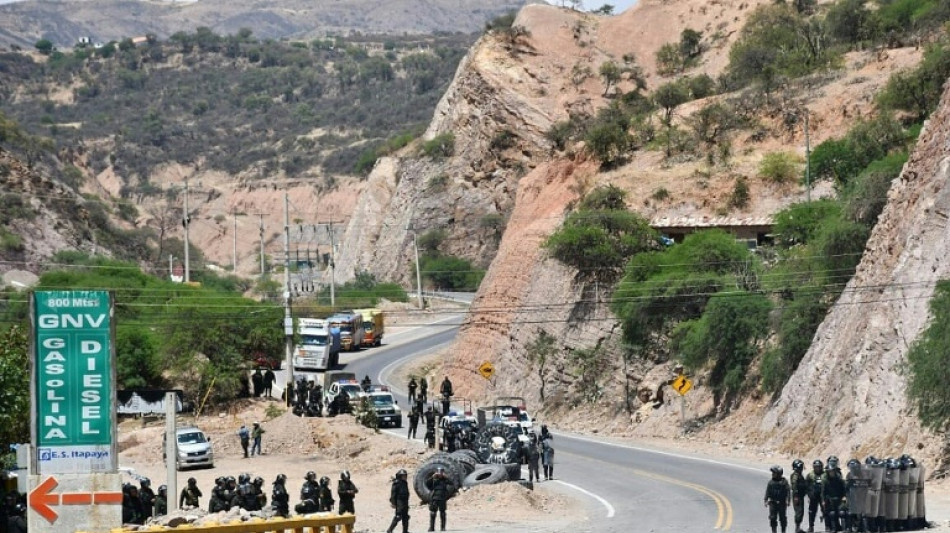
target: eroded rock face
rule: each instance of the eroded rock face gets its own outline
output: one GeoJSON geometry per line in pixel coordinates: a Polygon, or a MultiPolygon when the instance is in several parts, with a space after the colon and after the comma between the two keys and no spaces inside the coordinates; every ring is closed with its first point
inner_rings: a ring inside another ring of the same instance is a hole
{"type": "Polygon", "coordinates": [[[940,107],[927,123],[908,162],[888,193],[888,203],[873,231],[855,276],[818,330],[812,346],[776,403],[756,428],[772,442],[790,450],[805,452],[833,452],[916,453],[918,443],[932,449],[934,441],[922,430],[906,398],[907,377],[901,367],[911,346],[928,324],[928,307],[936,282],[950,275],[950,234],[947,224],[950,207],[950,190],[946,186],[950,177],[950,96],[946,91],[940,107]]]}

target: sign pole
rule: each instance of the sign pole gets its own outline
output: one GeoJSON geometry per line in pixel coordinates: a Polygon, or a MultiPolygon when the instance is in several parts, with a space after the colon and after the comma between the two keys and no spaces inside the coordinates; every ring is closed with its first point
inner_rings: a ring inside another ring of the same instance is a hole
{"type": "Polygon", "coordinates": [[[177,475],[177,445],[176,426],[177,394],[174,392],[167,392],[165,400],[166,407],[165,448],[167,475],[166,488],[167,486],[167,511],[170,513],[178,510],[177,475]]]}

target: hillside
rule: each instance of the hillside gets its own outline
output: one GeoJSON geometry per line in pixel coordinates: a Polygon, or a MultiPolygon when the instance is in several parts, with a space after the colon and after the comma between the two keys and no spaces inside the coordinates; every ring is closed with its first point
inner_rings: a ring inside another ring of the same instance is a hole
{"type": "MultiPolygon", "coordinates": [[[[247,32],[225,36],[202,31],[180,34],[170,41],[154,40],[137,47],[126,41],[100,49],[80,48],[64,53],[0,53],[0,109],[34,136],[49,139],[58,152],[55,166],[64,182],[78,191],[128,202],[136,211],[129,221],[154,231],[151,243],[159,253],[141,258],[157,269],[168,265],[161,235],[180,236],[181,188],[190,179],[193,215],[192,244],[214,263],[232,263],[233,216],[239,214],[239,272],[259,271],[258,225],[264,224],[268,256],[283,250],[275,236],[282,226],[282,205],[278,185],[294,194],[295,220],[307,225],[347,219],[362,189],[361,179],[378,157],[407,143],[420,133],[474,35],[455,35],[317,40],[311,43],[285,43],[262,40],[247,32]]],[[[304,245],[313,251],[329,242],[322,234],[319,243],[312,234],[304,245]]]]}
{"type": "Polygon", "coordinates": [[[0,44],[30,47],[39,39],[48,39],[60,47],[71,47],[83,37],[102,42],[152,34],[164,39],[180,31],[190,32],[203,26],[222,34],[236,33],[242,28],[248,28],[261,38],[306,40],[354,33],[404,35],[478,31],[487,21],[502,13],[520,8],[525,2],[509,0],[485,0],[473,3],[444,0],[375,2],[363,0],[305,2],[297,0],[281,0],[263,4],[249,0],[203,0],[195,2],[173,2],[122,0],[110,0],[91,2],[81,0],[57,2],[30,0],[0,6],[0,44]]]}
{"type": "MultiPolygon", "coordinates": [[[[676,77],[661,72],[657,51],[687,29],[703,30],[703,58],[687,72],[692,78],[708,74],[728,86],[735,43],[748,35],[743,26],[763,2],[721,2],[703,6],[687,1],[644,2],[616,17],[596,17],[547,6],[528,6],[520,12],[511,31],[490,33],[474,45],[437,110],[424,139],[437,140],[452,132],[455,150],[449,158],[427,158],[408,153],[384,160],[371,175],[345,238],[342,272],[366,267],[379,276],[410,282],[414,237],[440,235],[438,253],[470,258],[476,265],[490,265],[456,347],[446,354],[442,370],[452,377],[461,396],[482,398],[517,392],[554,424],[579,430],[606,429],[620,434],[673,437],[682,435],[678,406],[662,399],[655,410],[650,396],[670,377],[677,355],[668,345],[672,328],[654,333],[663,350],[631,353],[621,319],[613,312],[611,285],[582,281],[583,273],[556,261],[542,245],[589,192],[610,183],[626,192],[626,207],[659,224],[671,220],[705,223],[768,219],[811,196],[836,203],[840,190],[833,180],[819,181],[810,192],[799,181],[774,182],[761,169],[767,155],[790,151],[789,158],[805,156],[802,114],[809,114],[811,147],[851,135],[851,129],[878,114],[878,95],[892,75],[919,64],[922,50],[893,41],[887,48],[851,47],[830,68],[791,76],[771,90],[755,85],[679,104],[666,125],[654,115],[631,129],[635,148],[609,165],[596,158],[583,138],[571,138],[560,148],[551,135],[556,125],[619,108],[598,69],[607,61],[637,65],[616,80],[617,94],[627,95],[658,90],[676,77]],[[639,144],[635,137],[653,127],[697,132],[697,120],[719,103],[752,119],[729,133],[726,156],[698,145],[673,148],[653,137],[639,144]],[[489,383],[471,373],[485,360],[493,361],[499,375],[489,383]],[[504,218],[504,232],[499,240],[486,220],[498,213],[504,218]],[[554,340],[545,360],[537,358],[542,333],[554,340]],[[570,413],[577,407],[588,413],[582,421],[570,413]],[[734,202],[741,183],[745,202],[734,202]]],[[[899,453],[907,442],[891,432],[869,441],[852,429],[864,420],[898,420],[907,413],[898,366],[899,353],[890,352],[883,367],[868,375],[847,359],[860,344],[849,336],[869,325],[853,306],[832,304],[844,286],[837,283],[817,306],[834,308],[802,362],[792,361],[774,413],[769,412],[770,391],[758,382],[767,370],[758,356],[741,374],[739,392],[723,393],[709,365],[691,369],[697,386],[688,398],[690,435],[732,443],[753,443],[799,453],[851,452],[899,453]],[[815,402],[841,406],[841,412],[822,420],[801,413],[815,402]],[[809,445],[797,445],[783,436],[792,421],[811,438],[809,445]],[[878,396],[888,399],[874,405],[875,419],[856,417],[857,407],[878,396]],[[841,312],[854,322],[830,333],[841,312]],[[822,431],[829,422],[845,430],[833,433],[822,431]]],[[[915,330],[926,320],[925,297],[908,319],[915,330]]],[[[885,261],[873,251],[882,249],[876,229],[866,261],[885,261]]],[[[778,293],[775,317],[780,318],[789,307],[778,293]]],[[[778,332],[756,346],[775,346],[778,332]]],[[[922,453],[933,460],[934,447],[922,453]]]]}

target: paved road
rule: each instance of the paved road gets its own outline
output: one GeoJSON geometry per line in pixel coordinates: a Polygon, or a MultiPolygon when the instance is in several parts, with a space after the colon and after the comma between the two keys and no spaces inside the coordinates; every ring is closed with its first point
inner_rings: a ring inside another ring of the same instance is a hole
{"type": "MultiPolygon", "coordinates": [[[[764,470],[720,461],[610,443],[600,440],[555,432],[556,458],[554,489],[565,492],[574,491],[586,504],[589,521],[570,531],[614,532],[618,533],[662,531],[693,532],[724,531],[738,532],[768,531],[767,514],[761,504],[768,472],[764,470]]],[[[360,376],[369,375],[376,382],[388,383],[396,368],[412,358],[446,345],[454,339],[457,327],[436,329],[422,328],[413,340],[378,351],[366,350],[360,356],[344,362],[346,369],[360,376]]],[[[400,383],[392,383],[401,406],[408,405],[400,383]]],[[[406,429],[391,431],[404,439],[406,429]]]]}

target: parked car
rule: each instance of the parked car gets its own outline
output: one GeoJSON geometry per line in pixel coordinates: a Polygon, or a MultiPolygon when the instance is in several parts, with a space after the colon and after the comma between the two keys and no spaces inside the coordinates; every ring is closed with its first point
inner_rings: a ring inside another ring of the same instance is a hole
{"type": "MultiPolygon", "coordinates": [[[[176,458],[176,465],[178,470],[194,467],[203,466],[213,468],[214,464],[214,456],[211,441],[198,427],[183,427],[176,430],[177,451],[176,458]]],[[[165,440],[163,437],[163,450],[165,449],[165,440]]],[[[163,452],[163,460],[167,457],[164,451],[163,452]]]]}

